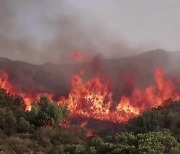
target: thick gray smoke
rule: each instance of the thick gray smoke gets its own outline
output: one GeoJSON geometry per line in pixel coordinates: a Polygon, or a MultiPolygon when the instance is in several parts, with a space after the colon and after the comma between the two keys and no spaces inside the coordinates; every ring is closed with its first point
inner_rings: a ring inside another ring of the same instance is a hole
{"type": "Polygon", "coordinates": [[[119,38],[115,32],[111,32],[99,21],[86,12],[81,11],[74,8],[65,1],[50,0],[0,0],[0,57],[6,57],[12,59],[25,61],[38,64],[46,62],[60,63],[64,63],[71,62],[71,53],[77,49],[81,49],[85,53],[92,56],[93,55],[101,54],[105,57],[117,57],[128,56],[133,54],[137,54],[137,50],[130,48],[126,42],[119,38]]]}

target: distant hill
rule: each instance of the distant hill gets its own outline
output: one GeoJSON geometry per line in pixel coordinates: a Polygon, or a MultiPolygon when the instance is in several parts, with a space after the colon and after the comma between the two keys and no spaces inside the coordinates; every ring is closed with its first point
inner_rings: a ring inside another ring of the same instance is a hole
{"type": "Polygon", "coordinates": [[[21,89],[25,91],[41,91],[52,92],[58,95],[67,95],[69,91],[71,86],[70,79],[73,74],[78,73],[83,69],[87,72],[84,78],[89,78],[89,77],[99,73],[106,75],[111,77],[113,81],[113,90],[115,94],[114,97],[117,98],[123,93],[123,86],[122,82],[124,73],[134,77],[136,83],[139,88],[143,88],[153,83],[154,75],[154,71],[157,66],[164,68],[165,74],[174,78],[180,76],[180,68],[179,70],[180,62],[180,52],[167,52],[163,50],[157,49],[159,50],[150,51],[139,55],[118,59],[100,59],[97,57],[90,63],[63,64],[52,64],[48,63],[40,65],[36,65],[28,63],[21,61],[16,61],[10,60],[6,58],[0,58],[0,70],[3,70],[7,72],[11,80],[16,87],[21,89]]]}

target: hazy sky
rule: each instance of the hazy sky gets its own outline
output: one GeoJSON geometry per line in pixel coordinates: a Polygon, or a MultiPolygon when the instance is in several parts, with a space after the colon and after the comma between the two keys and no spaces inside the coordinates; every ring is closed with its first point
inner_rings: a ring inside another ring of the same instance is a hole
{"type": "Polygon", "coordinates": [[[153,49],[153,45],[158,46],[156,47],[164,48],[168,50],[179,50],[180,48],[180,6],[180,0],[96,0],[98,1],[93,0],[89,1],[83,0],[71,0],[70,2],[76,7],[91,13],[94,17],[101,21],[107,27],[116,32],[122,37],[127,40],[135,46],[142,45],[142,46],[151,45],[153,49]]]}
{"type": "Polygon", "coordinates": [[[52,62],[59,63],[69,61],[71,53],[75,50],[80,49],[84,52],[92,55],[97,54],[101,54],[105,57],[119,57],[133,55],[148,50],[159,48],[172,51],[180,49],[180,1],[178,0],[95,0],[0,0],[0,56],[14,59],[23,60],[34,63],[52,62]]]}

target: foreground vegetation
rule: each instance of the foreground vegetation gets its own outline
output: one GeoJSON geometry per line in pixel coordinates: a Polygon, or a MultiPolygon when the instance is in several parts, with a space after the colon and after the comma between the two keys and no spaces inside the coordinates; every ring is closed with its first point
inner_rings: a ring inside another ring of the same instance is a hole
{"type": "Polygon", "coordinates": [[[160,109],[156,109],[145,112],[143,115],[129,121],[129,123],[125,126],[124,131],[132,132],[137,133],[146,133],[150,131],[160,131],[164,129],[169,129],[179,142],[180,142],[180,104],[178,101],[170,106],[160,109]]]}
{"type": "Polygon", "coordinates": [[[17,154],[30,153],[37,153],[41,154],[45,153],[52,154],[59,154],[63,153],[76,154],[97,154],[95,153],[102,154],[108,153],[119,154],[117,153],[128,154],[134,153],[141,154],[163,154],[161,153],[174,154],[180,154],[180,118],[179,120],[180,114],[179,110],[180,108],[180,104],[178,103],[164,109],[149,111],[141,116],[132,120],[125,126],[123,131],[113,135],[103,134],[102,137],[85,137],[87,132],[86,128],[75,125],[71,125],[67,127],[60,125],[64,120],[71,119],[65,106],[58,106],[53,102],[44,96],[32,106],[31,112],[25,112],[24,107],[24,102],[22,98],[18,96],[11,96],[4,90],[0,90],[0,153],[10,154],[19,153],[17,154]]]}

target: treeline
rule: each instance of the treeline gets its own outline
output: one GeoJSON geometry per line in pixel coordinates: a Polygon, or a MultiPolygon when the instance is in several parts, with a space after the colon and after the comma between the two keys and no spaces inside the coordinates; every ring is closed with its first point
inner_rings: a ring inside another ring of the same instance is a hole
{"type": "Polygon", "coordinates": [[[70,124],[69,127],[59,124],[71,119],[66,106],[59,106],[54,102],[52,102],[47,96],[42,96],[40,100],[33,104],[30,112],[25,112],[24,100],[21,97],[9,95],[5,90],[1,89],[0,92],[0,153],[11,154],[22,154],[26,153],[39,154],[47,153],[50,154],[65,154],[63,153],[72,154],[103,154],[108,153],[121,154],[135,154],[133,153],[142,154],[159,154],[163,153],[172,154],[180,154],[180,145],[179,141],[180,131],[180,111],[179,113],[180,104],[177,103],[165,109],[149,111],[137,118],[131,120],[123,129],[123,131],[114,135],[102,134],[103,137],[85,137],[87,132],[87,128],[70,124]]]}

